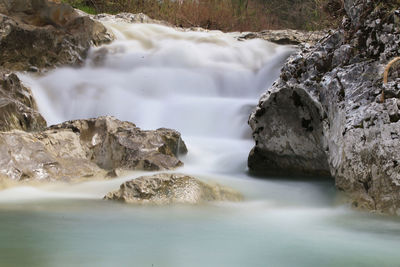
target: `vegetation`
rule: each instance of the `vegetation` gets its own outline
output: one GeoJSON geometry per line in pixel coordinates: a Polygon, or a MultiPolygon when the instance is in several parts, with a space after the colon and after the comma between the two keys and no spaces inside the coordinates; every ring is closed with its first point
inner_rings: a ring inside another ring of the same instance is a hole
{"type": "Polygon", "coordinates": [[[146,14],[155,19],[164,20],[176,25],[186,27],[190,27],[197,26],[209,29],[217,29],[225,31],[257,31],[265,29],[275,29],[288,28],[306,30],[316,30],[336,26],[340,20],[342,13],[342,0],[63,0],[73,6],[89,13],[111,13],[126,12],[137,13],[141,12],[146,14]]]}
{"type": "Polygon", "coordinates": [[[62,2],[67,3],[68,3],[73,6],[73,7],[81,10],[89,14],[97,14],[98,12],[91,3],[91,1],[73,0],[62,0],[62,2]]]}
{"type": "MultiPolygon", "coordinates": [[[[388,83],[388,78],[389,72],[392,66],[393,65],[398,62],[400,62],[400,57],[397,57],[393,59],[386,65],[384,72],[384,74],[383,83],[386,84],[388,83]]],[[[384,90],[382,90],[381,97],[381,103],[383,103],[385,99],[384,90]]]]}

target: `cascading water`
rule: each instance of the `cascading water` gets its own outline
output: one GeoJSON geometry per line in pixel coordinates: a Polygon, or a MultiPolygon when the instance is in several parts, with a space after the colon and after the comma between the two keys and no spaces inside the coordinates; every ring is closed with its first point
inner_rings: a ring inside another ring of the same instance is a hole
{"type": "Polygon", "coordinates": [[[0,266],[161,266],[165,267],[226,266],[392,266],[400,261],[398,254],[400,226],[398,219],[384,218],[356,212],[335,204],[335,192],[332,181],[318,180],[252,179],[246,173],[246,158],[253,144],[247,124],[247,117],[257,102],[259,96],[277,77],[281,65],[294,48],[274,45],[261,40],[237,41],[232,34],[217,32],[202,32],[182,31],[158,25],[106,22],[107,26],[114,32],[118,39],[110,45],[92,50],[84,68],[60,68],[41,77],[23,75],[22,80],[32,88],[40,110],[50,125],[67,120],[110,115],[133,122],[143,129],[172,128],[181,132],[190,152],[182,159],[186,165],[177,171],[227,184],[244,193],[246,200],[242,203],[217,203],[201,206],[142,207],[105,202],[100,200],[105,193],[118,187],[122,181],[136,177],[143,173],[135,173],[123,178],[70,185],[51,185],[34,188],[14,188],[0,192],[0,266]]]}
{"type": "Polygon", "coordinates": [[[254,40],[243,42],[236,41],[233,36],[219,32],[182,32],[164,26],[156,25],[109,23],[108,25],[118,37],[118,41],[99,49],[93,50],[85,67],[80,69],[64,68],[51,73],[40,79],[26,81],[31,85],[42,113],[50,124],[59,123],[66,120],[111,115],[123,120],[131,121],[144,129],[156,129],[160,127],[167,127],[180,131],[189,147],[190,153],[185,161],[187,168],[198,168],[202,171],[222,172],[245,171],[246,157],[253,144],[247,122],[251,109],[256,105],[258,96],[277,76],[285,58],[292,52],[293,48],[274,45],[261,40],[254,40]]]}

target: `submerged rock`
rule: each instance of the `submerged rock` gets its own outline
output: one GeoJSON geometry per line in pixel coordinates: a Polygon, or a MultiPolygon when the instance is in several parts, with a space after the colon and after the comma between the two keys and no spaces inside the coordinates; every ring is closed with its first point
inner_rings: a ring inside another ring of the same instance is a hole
{"type": "Polygon", "coordinates": [[[43,130],[46,126],[46,122],[37,109],[37,106],[31,91],[27,87],[23,86],[16,74],[1,72],[0,70],[0,131],[9,131],[13,129],[18,129],[28,131],[34,131],[43,130]]]}
{"type": "Polygon", "coordinates": [[[153,131],[142,131],[132,123],[120,121],[112,117],[100,117],[96,119],[79,120],[66,122],[58,125],[52,126],[45,131],[29,133],[21,131],[0,132],[0,176],[15,180],[68,180],[92,177],[100,177],[111,176],[110,173],[117,173],[114,169],[131,170],[160,170],[173,169],[184,164],[177,158],[178,154],[187,152],[186,147],[177,131],[166,129],[160,129],[153,131]]]}
{"type": "Polygon", "coordinates": [[[38,69],[49,68],[64,64],[76,65],[81,63],[86,56],[91,45],[99,45],[110,42],[113,38],[102,24],[91,19],[87,16],[81,16],[69,5],[46,0],[3,0],[0,4],[0,67],[7,69],[37,71],[38,69]]]}
{"type": "Polygon", "coordinates": [[[354,206],[400,215],[400,118],[399,77],[391,73],[389,84],[383,85],[382,76],[386,64],[393,58],[400,55],[400,37],[399,10],[380,8],[371,1],[356,1],[344,0],[347,15],[342,27],[311,48],[306,48],[289,58],[283,68],[279,79],[262,96],[256,109],[252,114],[249,121],[256,144],[249,156],[248,164],[251,171],[265,173],[303,175],[324,175],[329,174],[334,177],[338,188],[346,192],[353,200],[354,206]],[[384,90],[386,98],[381,103],[381,95],[384,90]]]}
{"type": "Polygon", "coordinates": [[[233,189],[212,183],[206,183],[187,175],[181,174],[161,173],[150,176],[143,176],[126,182],[121,185],[119,190],[114,191],[107,194],[103,199],[122,201],[122,202],[140,204],[151,204],[162,205],[176,203],[198,204],[203,202],[212,201],[240,201],[244,198],[240,193],[233,189]]]}

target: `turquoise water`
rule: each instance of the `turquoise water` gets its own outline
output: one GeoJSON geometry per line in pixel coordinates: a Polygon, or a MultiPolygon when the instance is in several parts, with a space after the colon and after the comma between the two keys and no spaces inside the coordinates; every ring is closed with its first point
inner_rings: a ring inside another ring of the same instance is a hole
{"type": "MultiPolygon", "coordinates": [[[[351,211],[342,207],[333,207],[327,203],[312,206],[290,205],[277,206],[264,199],[248,200],[241,204],[221,203],[199,206],[142,207],[126,205],[99,200],[75,199],[70,200],[34,201],[0,205],[0,266],[162,266],[166,267],[195,266],[398,266],[400,258],[398,251],[400,244],[400,220],[393,218],[382,217],[351,211]]],[[[324,184],[312,189],[329,190],[330,185],[324,184]]]]}

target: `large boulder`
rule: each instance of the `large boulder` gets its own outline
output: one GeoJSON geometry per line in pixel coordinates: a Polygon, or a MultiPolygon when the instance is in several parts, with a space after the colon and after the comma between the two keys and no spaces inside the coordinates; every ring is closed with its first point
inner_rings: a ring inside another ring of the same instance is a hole
{"type": "Polygon", "coordinates": [[[150,170],[148,171],[174,169],[184,164],[178,159],[178,155],[187,153],[187,148],[181,137],[180,133],[174,130],[162,128],[155,130],[141,130],[132,123],[124,121],[120,121],[110,116],[94,119],[90,119],[70,121],[57,125],[51,126],[49,130],[70,130],[79,135],[81,144],[87,152],[87,157],[92,161],[102,168],[111,170],[116,168],[120,168],[132,170],[150,170]]]}
{"type": "Polygon", "coordinates": [[[39,69],[52,68],[56,66],[65,64],[74,65],[82,63],[89,49],[93,45],[99,45],[110,42],[113,37],[102,24],[91,19],[87,16],[83,16],[77,12],[69,5],[53,1],[43,0],[0,0],[0,67],[13,70],[27,70],[36,71],[39,69]]]}
{"type": "Polygon", "coordinates": [[[115,200],[128,203],[141,204],[151,204],[162,205],[175,203],[196,204],[211,201],[240,201],[244,198],[240,193],[233,189],[214,183],[206,183],[201,181],[196,178],[184,174],[162,173],[150,176],[143,176],[126,182],[120,185],[120,189],[109,193],[103,199],[111,200],[115,200]]]}
{"type": "Polygon", "coordinates": [[[186,147],[177,131],[166,129],[161,129],[153,131],[142,131],[132,123],[120,121],[112,117],[100,117],[95,119],[71,121],[51,127],[44,131],[30,133],[16,130],[9,132],[0,132],[0,176],[16,181],[27,180],[44,180],[48,181],[59,180],[63,181],[93,177],[101,178],[109,174],[115,175],[116,170],[164,170],[173,169],[183,164],[178,158],[178,154],[186,152],[186,147]]]}
{"type": "Polygon", "coordinates": [[[26,131],[34,131],[43,130],[46,126],[46,122],[39,112],[38,112],[36,103],[30,90],[21,83],[17,75],[3,72],[0,71],[0,131],[9,131],[13,129],[18,129],[26,131]]]}
{"type": "Polygon", "coordinates": [[[66,181],[91,177],[100,178],[106,176],[106,171],[100,168],[86,157],[86,150],[81,146],[79,135],[69,130],[49,131],[31,133],[15,130],[10,132],[0,132],[0,177],[14,181],[66,181]]]}
{"type": "Polygon", "coordinates": [[[251,171],[255,172],[289,175],[330,175],[335,178],[337,187],[347,193],[351,198],[354,206],[387,213],[400,215],[400,86],[400,79],[393,70],[389,74],[389,82],[385,85],[382,78],[385,67],[392,58],[400,55],[400,10],[396,10],[396,3],[389,1],[344,0],[347,14],[342,27],[311,48],[306,48],[289,58],[282,69],[280,77],[262,96],[256,109],[251,115],[249,121],[256,144],[249,156],[248,164],[251,171]]]}

